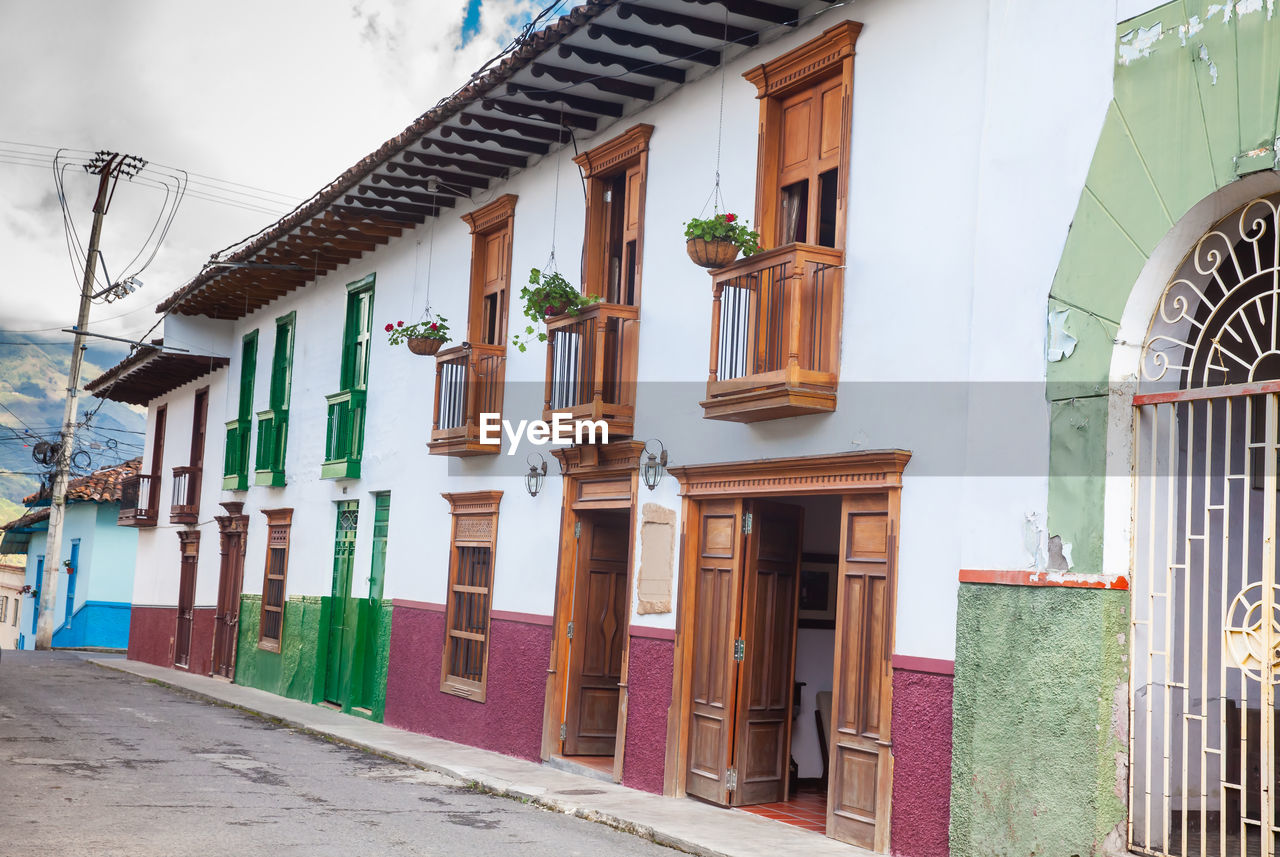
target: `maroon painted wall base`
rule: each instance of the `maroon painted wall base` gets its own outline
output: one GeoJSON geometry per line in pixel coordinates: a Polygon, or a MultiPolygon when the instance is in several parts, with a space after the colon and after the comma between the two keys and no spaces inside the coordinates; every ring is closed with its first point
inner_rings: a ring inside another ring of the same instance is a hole
{"type": "Polygon", "coordinates": [[[551,640],[550,618],[530,617],[534,621],[518,621],[492,616],[490,624],[490,644],[485,702],[477,702],[440,691],[442,652],[445,633],[445,614],[431,607],[407,606],[397,601],[393,608],[384,722],[393,726],[534,761],[540,760],[545,685],[551,640]]]}
{"type": "Polygon", "coordinates": [[[949,854],[950,788],[951,780],[953,675],[949,674],[951,662],[895,658],[893,680],[892,731],[894,760],[891,823],[891,852],[902,857],[944,857],[949,854]]]}
{"type": "MultiPolygon", "coordinates": [[[[133,606],[131,613],[128,658],[165,667],[172,667],[177,617],[177,607],[147,607],[133,606]]],[[[188,671],[199,675],[210,675],[212,668],[212,647],[215,609],[211,607],[194,609],[191,647],[188,671]]]]}
{"type": "Polygon", "coordinates": [[[626,736],[623,764],[623,785],[640,790],[658,794],[663,792],[668,709],[670,705],[673,676],[674,640],[633,634],[630,639],[628,662],[628,691],[626,736]]]}

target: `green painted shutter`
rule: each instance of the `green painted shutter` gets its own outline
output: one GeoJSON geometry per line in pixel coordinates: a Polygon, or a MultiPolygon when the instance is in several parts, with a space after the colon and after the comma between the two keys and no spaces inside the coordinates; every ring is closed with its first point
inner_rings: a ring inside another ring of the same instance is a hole
{"type": "Polygon", "coordinates": [[[243,340],[240,380],[240,392],[238,414],[239,420],[247,420],[251,418],[254,383],[256,372],[256,360],[258,332],[254,330],[246,334],[243,340]]]}
{"type": "Polygon", "coordinates": [[[270,400],[270,408],[274,411],[288,410],[291,385],[291,365],[292,361],[295,317],[294,312],[277,319],[276,337],[274,346],[270,400]]]}
{"type": "Polygon", "coordinates": [[[375,494],[375,508],[371,572],[369,580],[369,600],[380,601],[382,597],[385,574],[387,542],[389,524],[390,492],[375,494]]]}

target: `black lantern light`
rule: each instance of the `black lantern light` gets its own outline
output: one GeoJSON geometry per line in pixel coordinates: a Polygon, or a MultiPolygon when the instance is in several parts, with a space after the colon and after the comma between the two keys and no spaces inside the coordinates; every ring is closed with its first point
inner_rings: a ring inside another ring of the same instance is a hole
{"type": "Polygon", "coordinates": [[[650,490],[654,490],[664,475],[668,459],[667,451],[660,440],[655,439],[645,442],[644,450],[647,458],[640,464],[640,475],[643,482],[650,490]],[[648,449],[651,444],[657,444],[660,451],[657,455],[648,449]]]}
{"type": "Polygon", "coordinates": [[[524,478],[526,490],[531,497],[536,497],[540,491],[548,471],[547,463],[541,454],[535,452],[528,455],[529,470],[524,478]],[[538,461],[536,465],[533,460],[536,455],[538,461]]]}

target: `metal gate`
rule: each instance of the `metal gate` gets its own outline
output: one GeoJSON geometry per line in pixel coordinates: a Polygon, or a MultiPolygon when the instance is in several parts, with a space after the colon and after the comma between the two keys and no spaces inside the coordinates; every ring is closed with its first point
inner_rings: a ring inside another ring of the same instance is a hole
{"type": "Polygon", "coordinates": [[[1162,297],[1143,351],[1140,393],[1134,397],[1134,479],[1130,693],[1129,845],[1138,852],[1177,856],[1277,855],[1278,810],[1276,683],[1280,678],[1280,588],[1276,570],[1277,465],[1280,425],[1280,245],[1276,232],[1276,197],[1254,200],[1225,219],[1199,241],[1162,297]]]}

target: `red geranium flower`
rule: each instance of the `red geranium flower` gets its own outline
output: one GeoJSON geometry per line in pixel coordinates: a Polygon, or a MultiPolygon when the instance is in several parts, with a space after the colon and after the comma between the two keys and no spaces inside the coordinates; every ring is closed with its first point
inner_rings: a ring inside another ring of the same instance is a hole
{"type": "Polygon", "coordinates": [[[396,323],[397,328],[398,327],[403,327],[405,323],[401,320],[396,323]]]}
{"type": "Polygon", "coordinates": [[[430,329],[434,331],[438,330],[438,326],[435,322],[430,325],[430,329]]]}
{"type": "Polygon", "coordinates": [[[394,325],[390,323],[388,323],[385,327],[385,332],[390,332],[394,329],[394,325]]]}
{"type": "Polygon", "coordinates": [[[736,214],[728,213],[724,215],[724,218],[727,223],[731,223],[735,222],[737,218],[736,214]]]}

